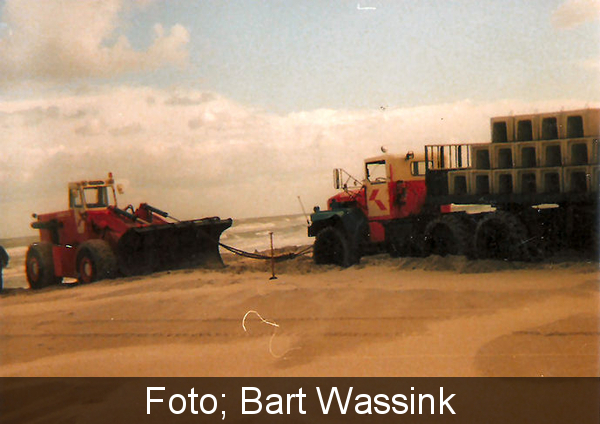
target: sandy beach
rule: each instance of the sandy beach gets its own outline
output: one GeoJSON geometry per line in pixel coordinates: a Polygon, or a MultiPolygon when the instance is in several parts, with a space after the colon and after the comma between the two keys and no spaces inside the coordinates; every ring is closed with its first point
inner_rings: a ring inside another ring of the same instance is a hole
{"type": "Polygon", "coordinates": [[[102,281],[88,285],[64,285],[35,292],[25,289],[8,289],[0,297],[0,376],[599,376],[600,302],[598,263],[568,262],[528,264],[493,261],[469,261],[462,257],[439,257],[394,259],[384,255],[363,258],[361,264],[347,269],[314,265],[308,256],[277,264],[277,280],[271,280],[268,264],[223,254],[226,268],[218,270],[180,270],[145,276],[102,281]]]}

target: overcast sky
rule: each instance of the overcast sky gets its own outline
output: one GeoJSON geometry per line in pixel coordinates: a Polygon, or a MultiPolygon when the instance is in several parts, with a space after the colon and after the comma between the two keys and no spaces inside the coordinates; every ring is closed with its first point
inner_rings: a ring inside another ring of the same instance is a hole
{"type": "Polygon", "coordinates": [[[490,116],[598,106],[600,99],[600,0],[467,0],[461,1],[363,0],[359,1],[157,0],[0,0],[0,202],[3,214],[0,237],[32,235],[30,214],[66,209],[66,182],[101,177],[111,170],[126,187],[125,204],[146,201],[185,219],[213,215],[237,218],[301,212],[296,198],[299,194],[309,209],[332,195],[331,168],[342,167],[360,176],[363,157],[376,155],[383,144],[392,152],[421,149],[424,143],[488,142],[490,116]]]}

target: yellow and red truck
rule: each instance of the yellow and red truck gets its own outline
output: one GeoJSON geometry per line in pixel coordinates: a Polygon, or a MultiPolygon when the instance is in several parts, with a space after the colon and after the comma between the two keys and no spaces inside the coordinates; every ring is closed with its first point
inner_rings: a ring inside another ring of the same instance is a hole
{"type": "Polygon", "coordinates": [[[307,235],[315,237],[313,257],[317,263],[332,263],[347,266],[357,263],[364,254],[385,249],[395,256],[417,256],[454,254],[482,258],[497,258],[509,260],[534,260],[563,248],[598,251],[598,226],[600,109],[577,110],[491,118],[491,142],[476,144],[427,145],[419,156],[411,152],[401,156],[386,154],[364,160],[364,179],[359,181],[341,169],[334,169],[334,187],[343,190],[329,199],[325,210],[315,207],[307,235]]]}

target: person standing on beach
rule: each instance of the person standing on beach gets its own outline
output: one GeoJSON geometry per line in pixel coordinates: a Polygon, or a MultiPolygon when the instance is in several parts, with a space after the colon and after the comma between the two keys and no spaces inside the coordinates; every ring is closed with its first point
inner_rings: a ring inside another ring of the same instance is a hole
{"type": "Polygon", "coordinates": [[[7,252],[4,247],[0,245],[0,291],[4,290],[3,289],[3,268],[5,268],[8,264],[9,260],[9,256],[7,252]]]}

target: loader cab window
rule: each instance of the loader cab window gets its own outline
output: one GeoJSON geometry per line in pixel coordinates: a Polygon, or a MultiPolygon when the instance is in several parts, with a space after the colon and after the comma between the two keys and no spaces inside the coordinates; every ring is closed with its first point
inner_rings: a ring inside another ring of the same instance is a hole
{"type": "Polygon", "coordinates": [[[374,183],[383,183],[387,182],[387,178],[386,163],[384,159],[380,161],[371,162],[366,164],[366,176],[369,182],[374,183]]]}
{"type": "Polygon", "coordinates": [[[108,187],[104,186],[99,187],[86,187],[84,190],[84,197],[85,203],[87,208],[105,208],[109,206],[109,202],[108,187]]]}

